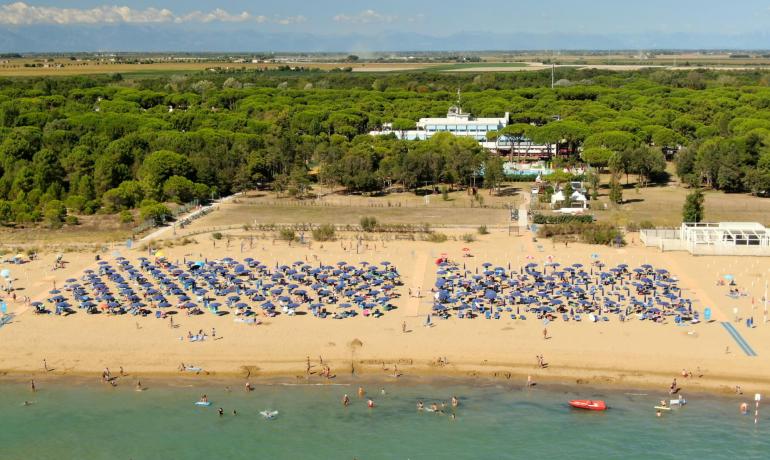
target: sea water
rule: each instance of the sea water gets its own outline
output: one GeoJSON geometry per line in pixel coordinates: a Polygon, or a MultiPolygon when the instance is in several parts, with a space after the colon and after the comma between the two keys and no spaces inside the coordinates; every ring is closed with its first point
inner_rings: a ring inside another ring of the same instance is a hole
{"type": "Polygon", "coordinates": [[[687,395],[688,405],[656,417],[654,407],[666,394],[573,388],[547,389],[495,384],[363,384],[377,406],[372,410],[356,395],[358,384],[326,386],[255,385],[255,390],[247,394],[239,384],[228,391],[225,384],[147,383],[148,389],[137,393],[130,384],[113,387],[52,381],[39,383],[40,391],[32,393],[25,384],[0,383],[0,459],[285,459],[557,459],[564,458],[671,459],[770,458],[770,407],[756,426],[752,417],[739,414],[740,398],[722,398],[701,394],[687,395]],[[570,409],[566,401],[577,398],[605,399],[612,408],[602,413],[570,409]],[[416,411],[416,401],[448,403],[444,414],[416,411]],[[275,420],[265,420],[258,412],[266,409],[279,410],[275,420]],[[449,401],[453,394],[462,401],[452,419],[449,401]],[[208,408],[193,405],[204,392],[213,404],[208,408]],[[340,398],[347,393],[352,405],[343,408],[340,398]]]}

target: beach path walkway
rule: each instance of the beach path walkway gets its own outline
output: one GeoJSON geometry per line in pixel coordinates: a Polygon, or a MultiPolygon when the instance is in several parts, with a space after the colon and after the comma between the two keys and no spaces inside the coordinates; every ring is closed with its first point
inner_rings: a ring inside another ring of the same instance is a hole
{"type": "MultiPolygon", "coordinates": [[[[700,298],[704,306],[711,306],[713,316],[715,321],[719,321],[730,337],[734,340],[747,356],[753,357],[758,356],[746,340],[730,322],[727,315],[712,298],[705,289],[699,289],[697,293],[700,298]]],[[[692,279],[687,273],[687,271],[682,269],[676,261],[674,257],[668,256],[668,263],[682,281],[686,282],[689,286],[697,286],[696,280],[692,279]]],[[[667,254],[663,253],[664,257],[667,254]]]]}
{"type": "Polygon", "coordinates": [[[746,355],[751,357],[755,357],[758,355],[756,353],[748,343],[731,323],[727,322],[720,322],[724,328],[736,342],[746,355]]]}
{"type": "Polygon", "coordinates": [[[413,296],[408,299],[406,314],[410,316],[418,316],[420,313],[420,304],[422,299],[426,296],[430,297],[430,286],[425,286],[426,273],[429,269],[428,262],[428,254],[421,252],[416,256],[414,270],[414,276],[411,285],[413,296]],[[421,297],[417,297],[418,290],[420,291],[421,297]]]}

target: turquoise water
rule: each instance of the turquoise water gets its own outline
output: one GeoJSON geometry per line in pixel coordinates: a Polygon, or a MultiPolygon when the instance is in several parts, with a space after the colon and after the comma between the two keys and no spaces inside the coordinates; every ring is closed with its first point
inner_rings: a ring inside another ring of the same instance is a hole
{"type": "Polygon", "coordinates": [[[207,387],[159,384],[140,394],[127,385],[115,388],[46,382],[35,395],[22,385],[2,383],[0,391],[0,459],[167,459],[186,458],[269,459],[273,458],[312,459],[462,459],[577,458],[672,459],[769,458],[770,449],[770,414],[755,427],[752,418],[738,414],[738,400],[691,395],[687,406],[657,419],[652,408],[662,395],[634,396],[619,392],[584,390],[579,394],[560,390],[526,389],[492,385],[386,385],[387,395],[379,395],[379,385],[367,385],[379,407],[370,410],[354,395],[358,386],[259,386],[251,393],[224,390],[225,384],[207,387]],[[448,416],[416,412],[415,403],[418,398],[427,402],[447,400],[454,394],[462,400],[455,421],[448,416]],[[564,402],[575,397],[605,399],[613,408],[603,414],[570,409],[564,402]],[[280,410],[277,420],[264,421],[257,412],[268,408],[280,410]],[[192,404],[205,392],[214,405],[203,409],[192,404]],[[343,408],[339,400],[345,392],[351,395],[352,407],[343,408]],[[223,407],[226,415],[219,418],[216,408],[223,407]],[[31,406],[23,407],[23,400],[35,401],[31,406]]]}

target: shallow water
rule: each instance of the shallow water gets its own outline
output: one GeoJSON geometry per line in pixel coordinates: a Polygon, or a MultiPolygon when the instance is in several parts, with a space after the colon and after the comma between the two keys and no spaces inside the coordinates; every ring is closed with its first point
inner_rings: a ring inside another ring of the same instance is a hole
{"type": "Polygon", "coordinates": [[[5,383],[0,386],[0,459],[81,459],[262,458],[375,459],[640,458],[676,459],[763,458],[770,457],[770,413],[755,426],[751,417],[738,414],[739,401],[692,394],[686,407],[656,418],[653,407],[663,395],[634,396],[621,392],[582,389],[580,394],[562,390],[537,388],[532,390],[490,385],[387,385],[384,397],[376,385],[367,386],[378,406],[371,411],[355,395],[357,386],[299,386],[257,385],[254,392],[224,391],[224,385],[206,387],[164,383],[138,393],[127,385],[114,388],[47,381],[35,395],[24,385],[5,383]],[[415,411],[415,400],[446,401],[454,394],[462,399],[455,421],[448,416],[415,411]],[[612,408],[603,414],[569,409],[566,400],[577,398],[604,398],[612,408]],[[269,408],[281,411],[274,421],[265,421],[257,412],[269,408]],[[192,405],[205,392],[213,403],[209,408],[192,405]],[[347,392],[353,401],[351,407],[343,408],[339,399],[347,392]],[[225,417],[217,416],[217,407],[225,408],[225,417]],[[35,402],[26,408],[22,404],[26,399],[35,402]]]}

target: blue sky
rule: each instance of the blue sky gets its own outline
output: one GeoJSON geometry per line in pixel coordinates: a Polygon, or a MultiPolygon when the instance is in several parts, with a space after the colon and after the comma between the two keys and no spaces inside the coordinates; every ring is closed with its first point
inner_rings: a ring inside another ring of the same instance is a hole
{"type": "MultiPolygon", "coordinates": [[[[490,29],[531,32],[555,32],[585,33],[598,31],[615,33],[666,32],[680,31],[729,34],[762,29],[770,25],[770,0],[741,0],[729,2],[713,0],[657,0],[635,1],[611,0],[496,0],[452,1],[442,0],[394,0],[374,2],[350,0],[306,0],[256,1],[222,0],[215,2],[196,0],[138,0],[126,1],[94,0],[46,1],[24,0],[26,7],[47,10],[62,9],[87,11],[99,7],[126,6],[139,13],[152,9],[168,9],[178,18],[197,11],[206,14],[219,8],[234,16],[246,11],[252,19],[218,21],[212,18],[202,24],[208,28],[215,22],[232,22],[259,29],[278,29],[277,25],[301,24],[305,31],[335,33],[392,30],[420,32],[436,36],[459,31],[486,31],[490,29]],[[296,18],[284,24],[286,18],[296,18]]],[[[0,1],[0,23],[8,23],[3,20],[7,8],[14,3],[0,1]]],[[[46,17],[30,11],[27,19],[44,22],[46,17]]],[[[76,23],[77,14],[71,14],[70,22],[76,23]]]]}
{"type": "MultiPolygon", "coordinates": [[[[345,0],[283,0],[261,1],[223,0],[215,2],[196,0],[72,0],[64,2],[53,0],[27,0],[16,2],[0,0],[0,39],[4,28],[15,35],[6,43],[0,42],[0,48],[22,47],[24,38],[43,44],[46,37],[39,37],[40,30],[54,30],[67,36],[73,43],[90,28],[113,28],[112,34],[129,43],[135,40],[138,46],[148,39],[145,35],[193,29],[203,35],[217,33],[236,35],[241,42],[251,32],[258,43],[266,43],[262,34],[274,34],[270,47],[282,45],[276,34],[293,41],[294,46],[313,46],[314,40],[353,35],[357,43],[389,34],[390,39],[380,41],[374,48],[390,46],[394,49],[417,49],[421,43],[437,46],[431,39],[472,33],[488,37],[491,50],[521,44],[522,48],[539,48],[572,44],[570,37],[599,37],[594,40],[585,40],[586,44],[607,42],[607,46],[676,47],[678,39],[689,47],[701,40],[705,47],[732,46],[770,48],[770,41],[764,38],[765,30],[770,30],[770,0],[644,0],[495,0],[410,0],[367,1],[345,0]],[[501,41],[501,47],[494,46],[496,38],[503,37],[519,37],[501,41]],[[561,37],[558,41],[548,35],[561,37]]],[[[462,47],[463,42],[457,39],[449,48],[462,47]]],[[[196,47],[207,48],[203,42],[196,47]]]]}

